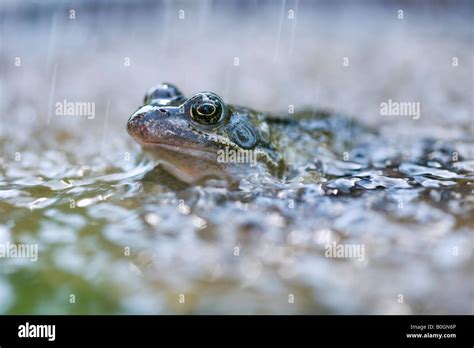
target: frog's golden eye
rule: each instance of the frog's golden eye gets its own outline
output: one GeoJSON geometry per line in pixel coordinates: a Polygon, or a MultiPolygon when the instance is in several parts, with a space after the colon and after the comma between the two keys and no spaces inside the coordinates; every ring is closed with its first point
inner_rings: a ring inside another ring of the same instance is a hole
{"type": "Polygon", "coordinates": [[[204,116],[211,116],[215,114],[216,112],[216,106],[212,103],[204,103],[202,104],[197,106],[196,111],[199,115],[204,116]]]}
{"type": "Polygon", "coordinates": [[[200,93],[190,98],[189,102],[190,106],[189,109],[189,113],[192,119],[198,123],[204,125],[214,125],[220,122],[223,118],[225,114],[225,106],[221,99],[216,95],[212,93],[200,93]]]}
{"type": "Polygon", "coordinates": [[[216,124],[220,120],[222,111],[222,106],[218,103],[216,104],[208,102],[204,102],[200,104],[196,104],[191,107],[191,115],[193,119],[199,123],[204,124],[210,125],[211,124],[216,124]]]}

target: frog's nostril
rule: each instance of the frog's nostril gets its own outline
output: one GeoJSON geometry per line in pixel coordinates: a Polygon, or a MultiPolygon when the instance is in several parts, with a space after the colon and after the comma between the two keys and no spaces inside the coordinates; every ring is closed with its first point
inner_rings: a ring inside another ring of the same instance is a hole
{"type": "Polygon", "coordinates": [[[163,114],[163,115],[167,115],[169,113],[168,110],[161,108],[160,107],[159,112],[163,114]]]}

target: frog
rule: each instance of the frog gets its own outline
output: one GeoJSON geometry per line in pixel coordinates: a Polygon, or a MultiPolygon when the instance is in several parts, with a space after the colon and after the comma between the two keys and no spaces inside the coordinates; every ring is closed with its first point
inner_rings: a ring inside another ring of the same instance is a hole
{"type": "MultiPolygon", "coordinates": [[[[423,149],[418,157],[409,159],[399,156],[402,150],[397,150],[375,131],[344,115],[329,110],[317,108],[304,109],[298,112],[276,115],[255,110],[251,108],[227,103],[217,93],[206,91],[187,97],[172,83],[162,83],[151,88],[145,95],[144,104],[131,115],[127,123],[127,131],[157,162],[164,169],[178,179],[190,184],[213,179],[236,182],[249,177],[268,177],[286,181],[299,180],[317,182],[335,180],[330,186],[352,188],[358,180],[361,187],[393,186],[407,188],[406,179],[400,179],[407,174],[403,161],[421,162],[427,153],[442,153],[431,146],[427,147],[420,142],[423,149]],[[380,148],[390,149],[384,157],[380,155],[380,148]],[[368,186],[367,181],[375,183],[368,186]]],[[[437,160],[442,163],[443,158],[437,160]]]]}

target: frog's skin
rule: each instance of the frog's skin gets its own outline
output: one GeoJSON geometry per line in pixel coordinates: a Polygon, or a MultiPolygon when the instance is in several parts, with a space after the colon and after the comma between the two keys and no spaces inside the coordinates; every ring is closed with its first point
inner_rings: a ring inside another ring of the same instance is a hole
{"type": "Polygon", "coordinates": [[[342,153],[344,140],[350,140],[350,135],[334,139],[331,132],[326,132],[328,128],[353,129],[346,125],[332,124],[341,120],[323,112],[306,112],[290,119],[277,118],[243,107],[226,104],[219,96],[211,92],[201,92],[187,98],[174,86],[166,82],[151,89],[145,97],[145,104],[132,114],[127,123],[127,129],[130,135],[158,160],[164,168],[183,181],[191,183],[210,177],[225,179],[241,179],[256,171],[263,174],[267,173],[279,177],[290,175],[291,171],[314,162],[317,150],[329,146],[339,146],[342,153]],[[227,162],[223,163],[218,157],[226,150],[242,151],[249,150],[254,152],[258,164],[227,162]],[[311,120],[310,124],[304,120],[311,120]]]}

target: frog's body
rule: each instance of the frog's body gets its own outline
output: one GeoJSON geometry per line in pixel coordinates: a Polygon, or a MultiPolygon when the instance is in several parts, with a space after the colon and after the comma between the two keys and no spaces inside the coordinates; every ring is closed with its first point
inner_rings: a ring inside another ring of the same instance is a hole
{"type": "Polygon", "coordinates": [[[225,104],[219,96],[210,92],[203,92],[186,99],[176,87],[169,84],[162,84],[150,90],[145,98],[145,105],[139,108],[130,118],[127,125],[128,133],[147,150],[153,154],[168,171],[186,182],[194,182],[206,177],[237,178],[248,176],[250,170],[269,173],[276,176],[288,175],[292,171],[314,163],[317,152],[329,145],[342,151],[346,143],[351,140],[351,134],[342,133],[336,138],[334,128],[355,130],[346,124],[341,128],[341,122],[348,123],[346,119],[323,112],[304,112],[291,119],[277,118],[247,108],[225,104]],[[237,159],[244,159],[243,163],[237,159]]]}

